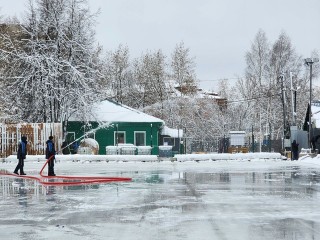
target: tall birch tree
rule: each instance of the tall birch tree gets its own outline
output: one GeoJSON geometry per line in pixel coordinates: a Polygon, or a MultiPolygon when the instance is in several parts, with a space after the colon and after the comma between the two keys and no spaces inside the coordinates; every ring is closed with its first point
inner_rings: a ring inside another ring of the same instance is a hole
{"type": "Polygon", "coordinates": [[[171,63],[172,75],[172,79],[176,81],[178,84],[180,89],[181,95],[191,95],[195,93],[197,89],[197,83],[195,71],[195,65],[194,58],[190,57],[190,49],[185,47],[183,42],[177,44],[171,57],[172,57],[171,63]]]}

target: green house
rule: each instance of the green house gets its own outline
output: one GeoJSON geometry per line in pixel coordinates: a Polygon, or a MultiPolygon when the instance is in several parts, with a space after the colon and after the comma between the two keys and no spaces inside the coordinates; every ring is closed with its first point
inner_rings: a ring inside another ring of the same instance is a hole
{"type": "Polygon", "coordinates": [[[149,115],[121,104],[108,100],[104,100],[104,101],[94,104],[86,117],[86,122],[75,114],[70,117],[65,128],[67,133],[66,138],[66,142],[72,142],[75,140],[81,140],[85,138],[94,138],[99,145],[99,154],[113,154],[107,151],[116,148],[114,147],[123,146],[130,150],[130,145],[136,150],[135,154],[139,154],[139,150],[149,149],[150,153],[154,155],[158,155],[159,135],[164,125],[164,121],[158,118],[149,115]]]}

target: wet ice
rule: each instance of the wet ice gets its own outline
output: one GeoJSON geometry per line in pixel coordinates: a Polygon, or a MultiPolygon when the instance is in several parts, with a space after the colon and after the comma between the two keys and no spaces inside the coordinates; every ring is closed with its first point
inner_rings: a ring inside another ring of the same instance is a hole
{"type": "MultiPolygon", "coordinates": [[[[278,161],[248,161],[156,162],[60,162],[56,163],[56,173],[64,175],[91,175],[132,177],[132,182],[123,182],[78,186],[43,186],[35,181],[1,176],[0,226],[1,239],[140,239],[289,239],[320,239],[319,227],[319,167],[311,163],[300,161],[278,161]]],[[[26,166],[26,172],[36,173],[42,166],[44,162],[28,162],[26,166]]],[[[10,170],[14,168],[15,163],[0,163],[0,168],[10,170]]]]}

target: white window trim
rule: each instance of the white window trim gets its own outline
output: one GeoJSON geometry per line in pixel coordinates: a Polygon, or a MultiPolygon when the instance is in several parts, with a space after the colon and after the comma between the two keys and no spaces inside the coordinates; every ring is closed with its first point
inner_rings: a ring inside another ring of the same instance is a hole
{"type": "Polygon", "coordinates": [[[163,137],[163,142],[165,142],[165,139],[173,139],[173,145],[169,145],[172,146],[176,146],[175,142],[175,138],[173,137],[163,137]]]}
{"type": "Polygon", "coordinates": [[[146,131],[134,131],[134,144],[136,147],[136,133],[143,133],[144,135],[144,146],[146,146],[146,131]]]}
{"type": "Polygon", "coordinates": [[[76,140],[75,135],[76,137],[75,132],[67,132],[67,136],[72,135],[73,135],[73,139],[76,140]]]}
{"type": "Polygon", "coordinates": [[[114,131],[114,145],[117,145],[116,136],[116,134],[123,133],[124,135],[124,143],[126,143],[126,131],[114,131]]]}

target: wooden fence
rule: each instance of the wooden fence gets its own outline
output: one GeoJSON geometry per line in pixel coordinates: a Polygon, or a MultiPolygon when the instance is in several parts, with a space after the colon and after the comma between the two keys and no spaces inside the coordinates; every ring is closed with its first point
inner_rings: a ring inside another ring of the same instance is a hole
{"type": "Polygon", "coordinates": [[[28,123],[10,124],[6,124],[0,123],[0,135],[1,133],[0,142],[0,157],[3,158],[16,154],[19,141],[21,140],[21,136],[26,136],[28,142],[27,147],[27,151],[28,155],[41,155],[45,154],[46,141],[47,141],[50,135],[54,136],[54,140],[57,151],[60,151],[62,143],[62,135],[63,137],[62,124],[60,123],[28,123]]]}

